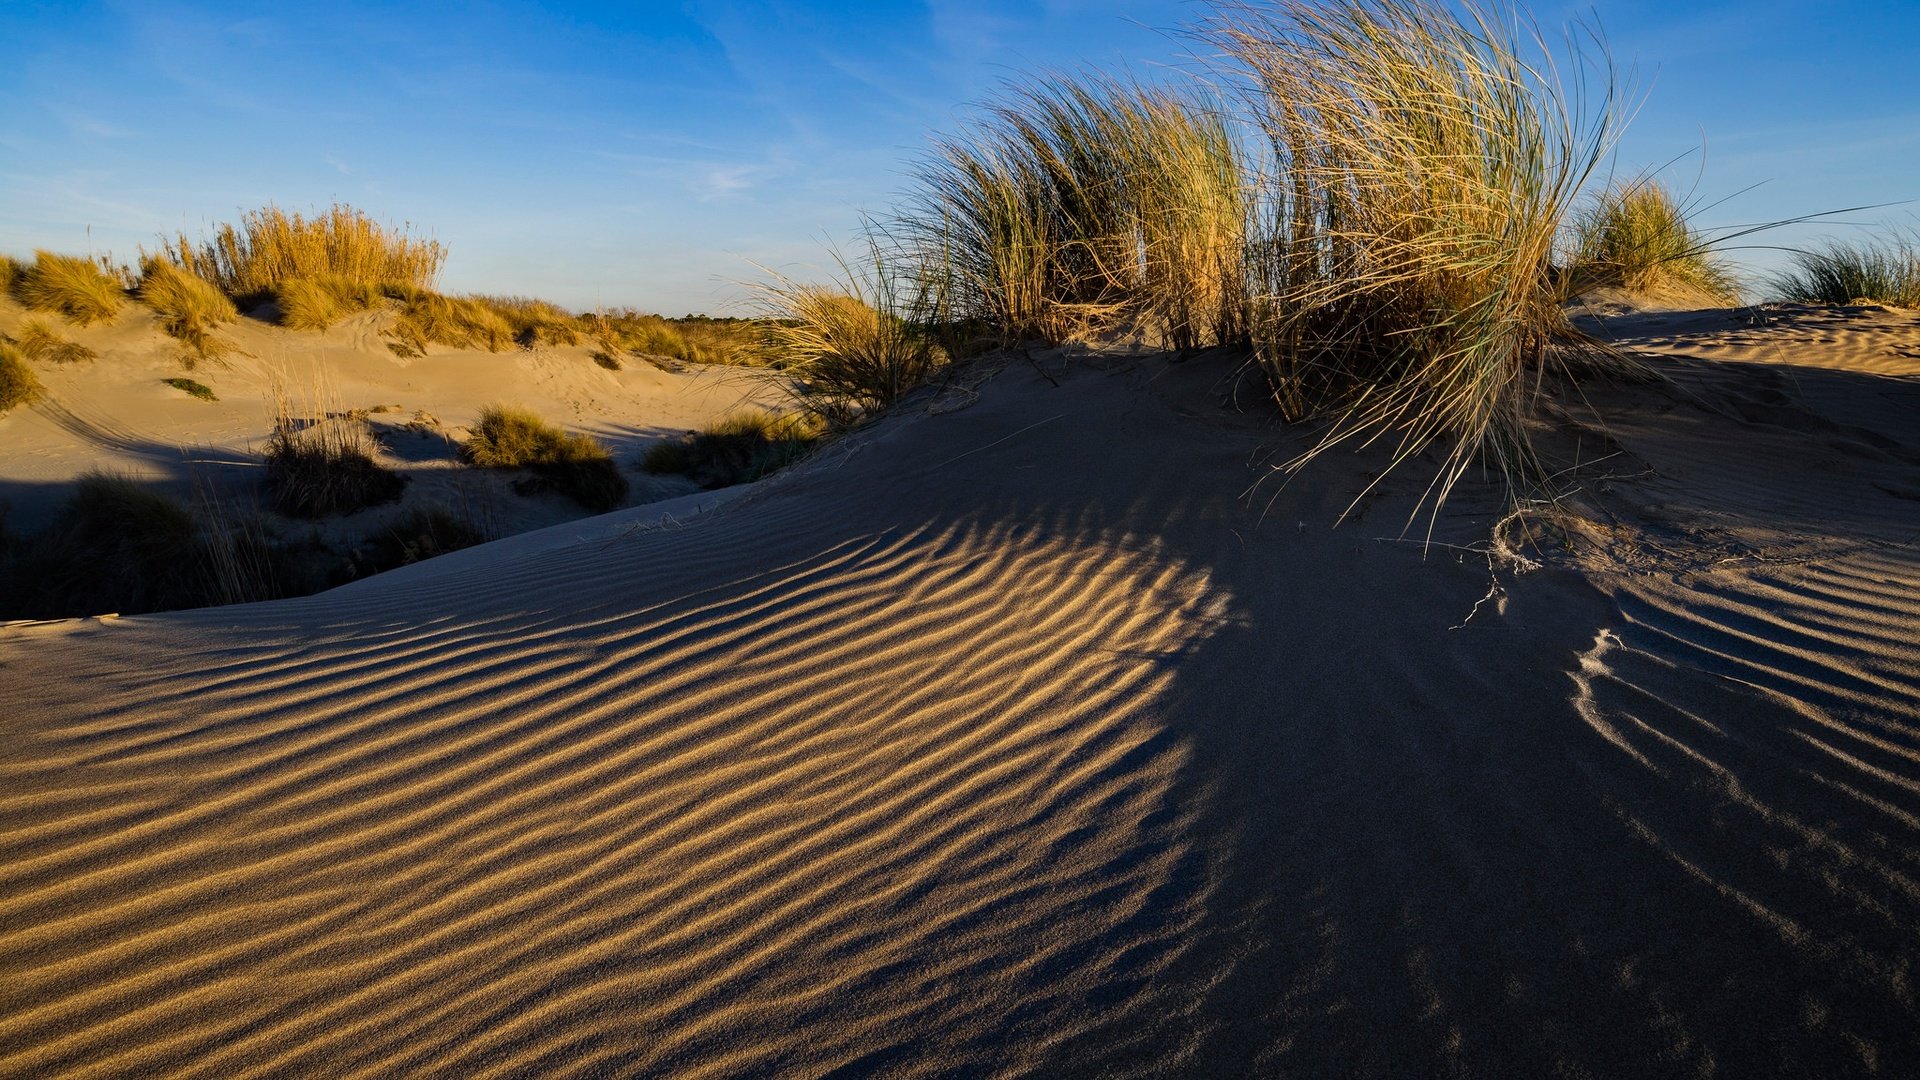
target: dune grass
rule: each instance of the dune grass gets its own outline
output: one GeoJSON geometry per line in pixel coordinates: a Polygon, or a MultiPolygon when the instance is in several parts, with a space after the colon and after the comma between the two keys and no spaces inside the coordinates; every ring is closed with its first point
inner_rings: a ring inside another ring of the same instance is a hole
{"type": "Polygon", "coordinates": [[[99,356],[94,350],[66,337],[44,319],[30,318],[25,319],[12,337],[12,342],[24,356],[40,362],[66,364],[96,360],[99,356]]]}
{"type": "Polygon", "coordinates": [[[477,295],[466,299],[483,307],[506,324],[511,341],[526,349],[543,345],[565,346],[577,344],[583,335],[583,319],[549,302],[523,297],[477,295]]]}
{"type": "Polygon", "coordinates": [[[774,414],[758,410],[746,410],[726,415],[697,433],[653,445],[641,463],[648,472],[686,475],[708,489],[753,482],[798,460],[817,444],[824,432],[821,424],[809,414],[774,414]]]}
{"type": "Polygon", "coordinates": [[[926,276],[920,263],[892,261],[875,240],[870,243],[869,261],[857,265],[841,259],[838,279],[831,285],[803,284],[769,271],[769,280],[755,286],[765,320],[768,351],[799,379],[800,405],[834,424],[847,423],[864,411],[888,406],[948,365],[949,355],[937,337],[948,322],[943,279],[926,276]]]}
{"type": "Polygon", "coordinates": [[[1737,303],[1741,292],[1732,271],[1710,253],[1707,241],[1690,225],[1687,212],[1665,185],[1648,177],[1608,186],[1577,208],[1572,218],[1573,248],[1568,267],[1568,291],[1579,292],[1597,286],[1619,286],[1639,292],[1673,288],[1694,292],[1724,303],[1737,303]]]}
{"type": "Polygon", "coordinates": [[[293,214],[271,205],[245,213],[238,225],[221,224],[210,238],[196,244],[183,234],[163,243],[160,255],[180,268],[210,282],[230,296],[253,302],[273,294],[283,281],[336,278],[368,286],[397,283],[432,289],[447,255],[441,243],[408,235],[409,226],[384,225],[349,205],[338,203],[311,215],[293,214]]]}
{"type": "Polygon", "coordinates": [[[59,516],[47,530],[29,539],[9,542],[0,563],[0,590],[6,599],[5,618],[43,618],[116,612],[131,613],[195,606],[207,601],[207,574],[193,518],[183,505],[125,478],[98,473],[80,477],[59,516]]]}
{"type": "Polygon", "coordinates": [[[0,254],[0,297],[11,297],[16,284],[26,271],[26,264],[8,255],[0,254]]]}
{"type": "Polygon", "coordinates": [[[29,403],[37,398],[43,392],[40,382],[18,349],[12,345],[0,341],[0,415],[10,411],[15,407],[29,403]]]}
{"type": "Polygon", "coordinates": [[[1910,236],[1896,234],[1867,241],[1830,241],[1820,248],[1791,252],[1791,267],[1770,279],[1771,291],[1787,301],[1844,306],[1863,302],[1920,309],[1920,243],[1910,236]]]}
{"type": "Polygon", "coordinates": [[[140,300],[160,318],[163,331],[181,341],[188,351],[189,366],[193,360],[217,358],[234,350],[233,344],[216,333],[218,327],[238,318],[237,310],[231,299],[207,281],[159,258],[149,258],[143,265],[138,290],[140,300]]]}
{"type": "Polygon", "coordinates": [[[506,405],[491,405],[482,410],[462,450],[471,463],[482,468],[525,468],[535,476],[535,483],[526,486],[526,490],[551,489],[570,498],[587,509],[602,513],[618,506],[628,494],[628,481],[620,472],[608,448],[589,435],[566,432],[528,410],[506,405]]]}
{"type": "Polygon", "coordinates": [[[204,401],[215,402],[219,400],[217,394],[209,387],[193,379],[180,377],[162,379],[164,384],[179,390],[193,397],[204,401]]]}
{"type": "Polygon", "coordinates": [[[953,314],[999,328],[1009,338],[1057,343],[1122,327],[1148,330],[1176,349],[1241,340],[1245,326],[1244,246],[1253,203],[1239,144],[1218,103],[1197,90],[1147,86],[1105,77],[1045,81],[1016,88],[959,137],[943,141],[917,171],[917,192],[891,230],[945,277],[953,314]]]}
{"type": "Polygon", "coordinates": [[[27,307],[57,313],[69,321],[83,326],[112,319],[126,303],[126,291],[120,282],[93,260],[78,256],[64,256],[41,250],[36,252],[34,261],[18,273],[12,284],[12,295],[27,307]]]}
{"type": "Polygon", "coordinates": [[[287,392],[278,392],[273,429],[265,449],[266,469],[265,487],[274,509],[291,517],[313,519],[336,513],[346,514],[399,499],[407,479],[382,466],[373,458],[378,448],[363,415],[325,407],[326,395],[316,390],[308,395],[307,408],[297,409],[287,392]]]}
{"type": "Polygon", "coordinates": [[[383,572],[485,542],[486,537],[480,529],[440,507],[428,507],[411,511],[369,533],[355,564],[362,574],[383,572]]]}
{"type": "Polygon", "coordinates": [[[1624,110],[1608,55],[1569,35],[1564,66],[1555,66],[1555,52],[1507,4],[1429,0],[1274,0],[1266,5],[1229,7],[1205,31],[1248,87],[1247,111],[1275,157],[1263,170],[1265,219],[1251,269],[1257,281],[1256,353],[1285,415],[1330,417],[1326,436],[1288,466],[1294,469],[1355,436],[1392,438],[1394,467],[1437,445],[1443,458],[1428,497],[1436,510],[1456,482],[1479,462],[1522,486],[1543,478],[1527,433],[1546,372],[1635,371],[1633,363],[1578,331],[1561,307],[1565,292],[1553,269],[1555,246],[1582,191],[1610,146],[1624,110]]]}

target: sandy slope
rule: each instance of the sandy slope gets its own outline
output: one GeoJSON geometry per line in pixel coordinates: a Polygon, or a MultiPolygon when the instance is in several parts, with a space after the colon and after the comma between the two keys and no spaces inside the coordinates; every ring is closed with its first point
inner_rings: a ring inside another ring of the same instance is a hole
{"type": "MultiPolygon", "coordinates": [[[[1420,478],[1392,478],[1340,529],[1327,526],[1372,477],[1377,455],[1338,456],[1291,485],[1252,484],[1302,437],[1234,405],[1219,362],[1043,357],[898,417],[714,510],[685,518],[633,512],[460,553],[316,597],[252,607],[13,629],[0,638],[0,1073],[7,1075],[1295,1075],[1908,1075],[1920,1066],[1920,500],[1920,385],[1913,366],[1856,364],[1863,336],[1809,348],[1781,332],[1767,366],[1663,360],[1672,382],[1595,393],[1611,428],[1573,438],[1592,494],[1542,570],[1492,577],[1483,555],[1397,541],[1420,478]]],[[[1466,490],[1439,523],[1439,542],[1472,547],[1492,525],[1490,493],[1466,490]]],[[[1873,315],[1833,333],[1862,336],[1897,317],[1873,315]]]]}
{"type": "MultiPolygon", "coordinates": [[[[483,406],[502,401],[530,408],[548,420],[604,439],[622,460],[635,461],[653,441],[701,427],[729,410],[779,399],[763,377],[749,369],[716,367],[670,371],[632,359],[618,373],[594,365],[587,345],[491,352],[432,346],[424,357],[396,357],[381,332],[391,315],[371,312],[354,315],[323,332],[291,331],[245,318],[220,331],[239,351],[186,368],[178,342],[160,332],[154,314],[132,304],[110,323],[80,329],[49,318],[61,333],[100,354],[95,362],[33,365],[48,392],[43,401],[0,417],[0,499],[8,503],[10,526],[32,532],[56,514],[75,478],[94,469],[136,477],[191,503],[205,490],[231,501],[257,489],[263,449],[283,394],[301,418],[354,410],[378,410],[367,417],[383,445],[382,462],[413,477],[402,503],[322,523],[322,529],[352,539],[420,505],[443,506],[501,536],[579,516],[583,511],[560,496],[516,497],[507,475],[464,468],[457,447],[483,406]],[[198,401],[161,380],[188,376],[212,388],[219,401],[198,401]]],[[[686,493],[693,486],[681,479],[632,474],[634,504],[686,493]]],[[[0,298],[0,332],[11,332],[34,314],[0,298]]]]}

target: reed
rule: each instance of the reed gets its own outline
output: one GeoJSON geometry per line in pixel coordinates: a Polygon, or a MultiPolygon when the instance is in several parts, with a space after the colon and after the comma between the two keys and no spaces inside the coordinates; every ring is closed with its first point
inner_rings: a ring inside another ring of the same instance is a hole
{"type": "Polygon", "coordinates": [[[270,296],[281,283],[295,279],[340,278],[368,286],[397,282],[421,288],[432,288],[445,261],[445,248],[437,241],[409,236],[409,225],[385,225],[347,204],[337,203],[308,217],[271,205],[245,213],[239,224],[221,224],[207,240],[196,243],[183,234],[162,243],[160,255],[185,271],[208,280],[232,297],[251,299],[270,296]]]}

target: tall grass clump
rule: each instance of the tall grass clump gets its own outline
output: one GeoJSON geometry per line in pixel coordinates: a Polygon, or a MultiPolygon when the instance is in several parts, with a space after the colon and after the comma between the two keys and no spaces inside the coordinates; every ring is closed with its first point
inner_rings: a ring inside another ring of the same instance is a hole
{"type": "Polygon", "coordinates": [[[99,355],[90,348],[66,337],[44,319],[30,318],[23,321],[12,337],[12,342],[25,357],[41,362],[63,364],[95,360],[99,355]]]}
{"type": "Polygon", "coordinates": [[[16,407],[33,401],[41,392],[41,384],[18,350],[13,346],[0,341],[0,415],[16,407]]]}
{"type": "Polygon", "coordinates": [[[445,261],[445,248],[437,241],[409,236],[407,226],[384,225],[351,206],[338,203],[306,217],[271,205],[245,213],[238,225],[221,224],[209,239],[196,243],[182,234],[162,243],[161,255],[184,270],[212,282],[228,295],[245,299],[266,298],[282,282],[298,279],[341,278],[362,284],[399,283],[431,289],[445,261]]]}
{"type": "Polygon", "coordinates": [[[12,296],[16,284],[26,269],[26,265],[11,256],[0,254],[0,296],[12,296]]]}
{"type": "Polygon", "coordinates": [[[54,312],[80,326],[110,319],[125,305],[126,291],[120,282],[94,261],[85,257],[58,255],[39,249],[33,263],[24,268],[13,282],[13,295],[27,307],[54,312]]]}
{"type": "Polygon", "coordinates": [[[1010,338],[1056,343],[1113,329],[1143,329],[1180,348],[1238,341],[1245,327],[1244,247],[1252,202],[1239,142],[1221,107],[1200,93],[1094,77],[1018,86],[959,137],[943,140],[917,171],[917,194],[902,211],[896,227],[921,261],[944,276],[955,317],[980,320],[1010,338]]]}
{"type": "Polygon", "coordinates": [[[1204,32],[1225,54],[1273,159],[1263,168],[1262,226],[1250,263],[1256,299],[1255,351],[1287,416],[1329,416],[1333,423],[1315,447],[1290,464],[1295,468],[1355,435],[1393,438],[1395,466],[1436,445],[1444,456],[1429,496],[1436,507],[1471,466],[1483,462],[1516,483],[1543,477],[1526,433],[1547,370],[1629,369],[1630,362],[1576,330],[1562,308],[1565,292],[1554,267],[1555,245],[1581,192],[1611,144],[1623,111],[1618,79],[1602,42],[1568,36],[1569,65],[1558,67],[1555,49],[1498,0],[1274,0],[1266,5],[1228,7],[1204,32]]]}
{"type": "Polygon", "coordinates": [[[1686,210],[1663,183],[1645,178],[1610,185],[1577,208],[1573,216],[1573,249],[1568,270],[1570,291],[1615,284],[1639,292],[1675,287],[1727,303],[1739,301],[1738,282],[1728,268],[1709,253],[1709,244],[1690,224],[1686,210]]]}
{"type": "Polygon", "coordinates": [[[237,318],[238,314],[232,300],[207,281],[157,257],[144,261],[138,288],[140,300],[160,318],[163,331],[179,340],[189,351],[189,359],[211,359],[232,351],[233,344],[215,333],[218,327],[237,318]]]}
{"type": "Polygon", "coordinates": [[[482,306],[503,322],[512,341],[525,348],[533,348],[539,345],[572,345],[578,343],[582,335],[582,319],[548,302],[524,297],[473,296],[467,299],[482,306]]]}
{"type": "Polygon", "coordinates": [[[524,468],[532,472],[536,482],[525,487],[530,490],[545,488],[557,491],[590,510],[603,513],[618,506],[628,493],[628,481],[620,472],[609,450],[596,439],[581,433],[569,433],[545,421],[529,410],[505,405],[491,405],[482,410],[462,450],[469,461],[482,468],[524,468]]]}
{"type": "Polygon", "coordinates": [[[1909,237],[1899,235],[1866,242],[1830,241],[1821,248],[1791,252],[1789,269],[1776,275],[1771,282],[1772,290],[1785,300],[1810,304],[1847,305],[1864,302],[1905,307],[1920,307],[1920,243],[1909,237]]]}
{"type": "Polygon", "coordinates": [[[288,394],[279,392],[274,426],[266,447],[266,490],[275,509],[288,516],[313,519],[336,513],[346,514],[399,499],[407,479],[376,462],[377,445],[363,415],[319,407],[320,394],[310,395],[312,408],[297,412],[288,394]]]}
{"type": "Polygon", "coordinates": [[[837,424],[849,421],[865,410],[885,407],[924,382],[948,363],[948,353],[935,337],[947,321],[940,279],[926,276],[919,265],[894,262],[873,239],[868,263],[857,267],[842,259],[837,280],[832,285],[802,284],[777,273],[756,288],[767,321],[768,351],[800,380],[802,406],[837,424]]]}

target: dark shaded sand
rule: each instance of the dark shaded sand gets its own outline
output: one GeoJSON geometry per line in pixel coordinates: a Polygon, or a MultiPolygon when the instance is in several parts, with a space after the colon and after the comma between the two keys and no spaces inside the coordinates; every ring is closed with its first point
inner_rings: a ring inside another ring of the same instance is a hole
{"type": "Polygon", "coordinates": [[[1920,1069],[1920,364],[1881,357],[1915,347],[1914,320],[1901,312],[1741,329],[1727,313],[1635,315],[1612,323],[1636,348],[1708,356],[1708,337],[1750,336],[1717,359],[1658,360],[1670,382],[1592,392],[1604,433],[1581,406],[1547,437],[1591,492],[1542,521],[1536,571],[1481,555],[1498,505],[1489,489],[1462,489],[1436,525],[1445,548],[1398,540],[1424,477],[1390,476],[1352,519],[1329,527],[1380,467],[1379,453],[1335,455],[1288,486],[1262,476],[1306,437],[1231,406],[1226,361],[1047,356],[1016,362],[974,391],[950,389],[719,509],[664,525],[626,528],[644,509],[456,554],[330,593],[249,608],[21,627],[0,634],[0,1072],[8,1076],[1325,1075],[1481,1076],[1912,1075],[1920,1069]]]}

